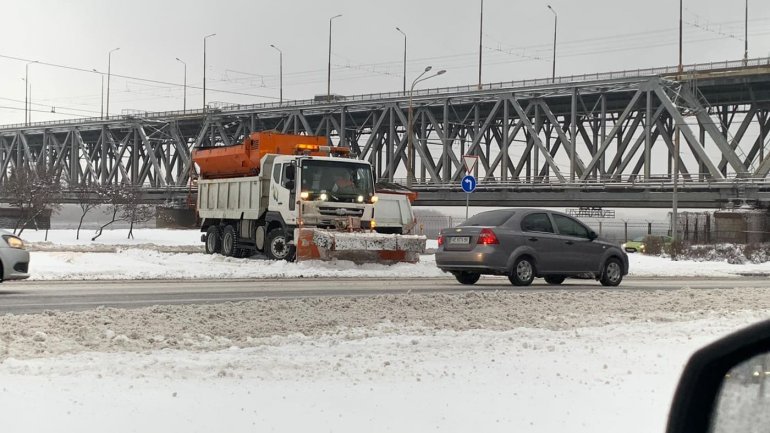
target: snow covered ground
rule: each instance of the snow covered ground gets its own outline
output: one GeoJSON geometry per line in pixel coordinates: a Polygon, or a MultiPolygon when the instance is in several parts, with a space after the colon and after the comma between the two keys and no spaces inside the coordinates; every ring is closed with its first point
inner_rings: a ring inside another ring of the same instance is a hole
{"type": "MultiPolygon", "coordinates": [[[[736,289],[628,290],[531,291],[290,299],[267,299],[240,303],[159,306],[128,310],[102,308],[86,311],[0,316],[0,432],[66,431],[95,432],[161,431],[166,432],[254,431],[415,432],[510,432],[663,432],[671,397],[684,363],[694,350],[726,333],[770,316],[770,290],[747,287],[736,278],[736,289]]],[[[126,230],[105,233],[101,252],[89,241],[75,242],[71,230],[48,234],[56,243],[32,245],[33,249],[70,245],[59,251],[33,251],[31,268],[35,279],[217,278],[441,276],[430,254],[418,264],[356,266],[350,263],[288,263],[164,251],[158,246],[188,248],[200,246],[198,231],[140,230],[131,243],[124,240],[126,230]]],[[[632,276],[736,276],[743,272],[770,272],[769,265],[684,262],[631,254],[632,276]]],[[[42,233],[28,232],[24,236],[29,242],[42,233]]]]}
{"type": "MultiPolygon", "coordinates": [[[[84,433],[110,431],[212,432],[296,431],[373,432],[511,432],[663,432],[673,391],[686,358],[701,345],[763,317],[759,312],[744,313],[686,321],[636,321],[592,327],[488,329],[457,330],[391,326],[348,329],[321,335],[296,334],[253,339],[247,347],[231,346],[220,350],[170,349],[135,352],[85,352],[42,358],[8,358],[0,363],[0,409],[0,432],[78,431],[84,433]]],[[[169,337],[140,331],[134,338],[161,341],[169,337]]],[[[130,337],[106,333],[100,339],[126,341],[130,337]]],[[[49,336],[37,333],[30,338],[43,346],[49,336]]],[[[211,336],[212,344],[228,345],[225,336],[211,336]]],[[[94,328],[84,327],[83,334],[94,328]]]]}
{"type": "MultiPolygon", "coordinates": [[[[420,263],[389,266],[376,264],[358,265],[348,262],[325,263],[321,262],[287,263],[253,259],[236,259],[215,255],[211,256],[203,254],[200,239],[200,231],[190,230],[137,229],[133,240],[125,239],[127,230],[106,231],[95,243],[90,241],[91,231],[81,232],[81,240],[76,241],[73,230],[51,230],[45,243],[44,232],[25,231],[22,238],[31,243],[32,255],[31,271],[33,279],[56,280],[104,279],[253,278],[346,277],[439,277],[447,275],[436,268],[433,255],[422,255],[420,263]]],[[[770,262],[759,264],[730,264],[726,262],[673,261],[667,258],[630,254],[630,277],[670,277],[674,276],[735,277],[742,275],[770,275],[770,262]]],[[[428,244],[429,251],[438,247],[432,239],[428,244]]]]}

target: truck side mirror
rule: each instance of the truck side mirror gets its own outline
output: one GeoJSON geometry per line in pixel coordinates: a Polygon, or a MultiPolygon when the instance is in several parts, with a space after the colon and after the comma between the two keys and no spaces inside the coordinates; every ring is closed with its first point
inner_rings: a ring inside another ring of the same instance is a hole
{"type": "MultiPolygon", "coordinates": [[[[290,180],[294,180],[296,172],[295,174],[296,167],[293,165],[289,165],[287,166],[286,167],[286,174],[285,172],[286,179],[290,180]]],[[[289,188],[292,189],[294,188],[289,188]]]]}
{"type": "Polygon", "coordinates": [[[285,186],[288,190],[293,191],[295,187],[295,183],[293,179],[292,181],[291,179],[286,181],[285,186]]]}

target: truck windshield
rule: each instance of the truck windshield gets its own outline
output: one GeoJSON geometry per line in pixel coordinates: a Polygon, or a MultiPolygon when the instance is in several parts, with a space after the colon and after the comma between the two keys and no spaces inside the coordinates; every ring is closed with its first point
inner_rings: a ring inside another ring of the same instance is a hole
{"type": "Polygon", "coordinates": [[[312,160],[304,160],[301,165],[301,174],[300,179],[302,192],[307,192],[312,196],[323,193],[327,194],[330,201],[356,202],[359,196],[363,196],[364,200],[368,200],[374,193],[373,182],[371,168],[365,164],[335,160],[312,160]]]}

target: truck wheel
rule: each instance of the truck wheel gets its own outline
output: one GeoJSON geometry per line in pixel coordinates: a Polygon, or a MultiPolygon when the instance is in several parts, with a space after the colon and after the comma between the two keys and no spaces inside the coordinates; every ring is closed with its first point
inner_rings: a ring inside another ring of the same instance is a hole
{"type": "Polygon", "coordinates": [[[205,254],[211,254],[218,253],[220,248],[220,234],[218,226],[213,225],[208,228],[206,236],[205,249],[205,254]]]}
{"type": "Polygon", "coordinates": [[[221,249],[221,254],[225,256],[232,257],[236,255],[237,247],[237,241],[235,231],[231,225],[225,226],[222,234],[221,249]]]}
{"type": "Polygon", "coordinates": [[[294,261],[295,255],[295,246],[289,244],[289,239],[281,228],[275,228],[268,233],[265,248],[265,252],[269,259],[276,260],[294,261]]]}

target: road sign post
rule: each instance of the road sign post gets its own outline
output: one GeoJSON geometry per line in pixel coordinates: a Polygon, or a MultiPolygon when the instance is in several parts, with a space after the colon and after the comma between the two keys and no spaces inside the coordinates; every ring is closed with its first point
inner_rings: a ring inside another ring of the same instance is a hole
{"type": "Polygon", "coordinates": [[[468,219],[469,211],[469,196],[475,189],[477,185],[477,180],[472,174],[478,163],[478,155],[463,155],[462,159],[466,170],[467,175],[461,180],[461,187],[466,193],[466,220],[468,219]]]}
{"type": "Polygon", "coordinates": [[[474,191],[477,185],[477,182],[475,177],[471,175],[466,175],[461,182],[461,187],[466,194],[466,219],[468,218],[469,202],[469,198],[470,194],[474,191]]]}

